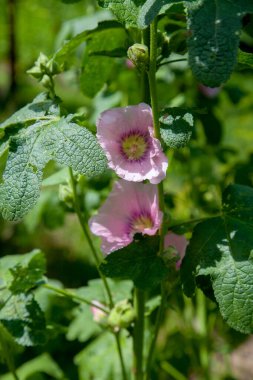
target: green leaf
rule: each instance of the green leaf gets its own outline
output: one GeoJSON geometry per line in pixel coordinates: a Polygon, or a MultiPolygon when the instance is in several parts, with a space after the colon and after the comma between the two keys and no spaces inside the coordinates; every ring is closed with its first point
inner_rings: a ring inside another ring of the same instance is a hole
{"type": "Polygon", "coordinates": [[[3,176],[3,184],[0,185],[0,207],[3,217],[8,220],[19,220],[35,205],[39,197],[43,171],[46,164],[50,159],[54,159],[60,164],[71,167],[80,174],[84,174],[88,176],[92,176],[100,174],[105,170],[107,164],[105,156],[94,135],[86,129],[64,118],[53,120],[42,120],[20,131],[19,135],[10,138],[9,154],[5,170],[3,176]]]}
{"type": "Polygon", "coordinates": [[[5,292],[4,303],[0,311],[0,321],[13,337],[17,343],[23,346],[33,346],[45,343],[46,335],[45,336],[46,328],[44,315],[36,301],[34,299],[32,294],[24,294],[12,295],[8,292],[5,292]]]}
{"type": "Polygon", "coordinates": [[[163,140],[167,146],[174,149],[183,147],[188,144],[192,134],[194,122],[193,115],[189,111],[179,108],[168,108],[164,109],[160,118],[161,128],[161,136],[163,140]]]}
{"type": "Polygon", "coordinates": [[[237,61],[238,65],[238,69],[253,69],[253,54],[251,53],[249,53],[239,50],[238,53],[237,61]]]}
{"type": "Polygon", "coordinates": [[[253,236],[253,189],[245,186],[231,185],[226,190],[223,195],[221,215],[198,224],[194,229],[193,235],[187,250],[181,271],[181,275],[185,294],[191,296],[194,292],[196,284],[200,287],[206,288],[208,281],[212,284],[214,295],[219,305],[220,310],[223,317],[231,327],[243,333],[253,333],[253,322],[252,318],[253,312],[253,236]]]}
{"type": "Polygon", "coordinates": [[[100,266],[101,271],[108,277],[126,279],[131,279],[138,288],[143,289],[147,289],[152,288],[157,285],[160,281],[166,277],[167,273],[167,269],[162,259],[157,256],[157,253],[159,249],[159,237],[145,237],[138,241],[136,241],[126,247],[114,252],[107,256],[100,266]]]}
{"type": "MultiPolygon", "coordinates": [[[[88,281],[88,286],[79,288],[76,293],[81,296],[90,301],[98,301],[106,305],[108,304],[108,299],[105,293],[104,288],[104,282],[100,279],[96,279],[88,281]]],[[[114,303],[118,302],[125,299],[130,299],[133,286],[132,281],[124,280],[116,280],[108,279],[108,284],[110,288],[114,303]]]]}
{"type": "Polygon", "coordinates": [[[128,27],[138,27],[138,17],[141,7],[144,3],[144,0],[98,0],[99,5],[102,7],[110,9],[115,15],[119,21],[126,25],[128,27]]]}
{"type": "MultiPolygon", "coordinates": [[[[66,379],[63,372],[55,361],[51,357],[49,354],[45,353],[33,359],[28,361],[24,364],[19,367],[16,372],[19,380],[26,380],[35,378],[33,376],[39,373],[44,373],[50,376],[50,378],[61,380],[66,379]]],[[[9,374],[1,375],[1,380],[13,380],[13,375],[9,374]]]]}
{"type": "Polygon", "coordinates": [[[47,129],[46,136],[43,141],[44,152],[46,150],[50,153],[52,158],[60,164],[69,166],[79,173],[91,177],[103,173],[107,166],[107,162],[103,151],[93,134],[85,128],[71,122],[64,118],[63,118],[58,122],[53,124],[47,129]]]}
{"type": "Polygon", "coordinates": [[[188,40],[189,54],[189,62],[194,74],[200,82],[210,87],[217,87],[228,80],[236,63],[238,45],[241,26],[241,20],[246,11],[253,10],[252,2],[246,0],[242,2],[239,0],[229,1],[231,0],[200,0],[187,5],[188,13],[188,28],[190,32],[190,36],[188,40]]]}
{"type": "Polygon", "coordinates": [[[112,58],[118,55],[125,55],[129,44],[126,32],[122,27],[118,25],[118,28],[110,28],[98,31],[92,34],[87,42],[83,63],[83,66],[80,81],[81,88],[84,94],[90,97],[94,97],[96,94],[108,80],[111,76],[114,70],[115,60],[112,58]],[[103,59],[98,59],[96,55],[102,55],[103,59]]]}
{"type": "Polygon", "coordinates": [[[6,128],[12,127],[21,124],[23,127],[32,123],[36,122],[40,120],[51,121],[59,119],[60,112],[59,105],[51,100],[47,98],[47,93],[41,93],[34,99],[32,103],[28,104],[16,112],[9,118],[0,124],[0,131],[6,128]]]}
{"type": "Polygon", "coordinates": [[[14,354],[21,350],[20,349],[20,348],[9,333],[4,326],[0,323],[0,362],[5,362],[12,373],[16,373],[15,372],[14,354]]]}
{"type": "Polygon", "coordinates": [[[151,23],[154,19],[159,13],[162,9],[163,6],[168,6],[169,4],[173,4],[183,2],[188,2],[197,1],[195,0],[147,0],[140,9],[138,20],[138,25],[141,29],[145,28],[151,24],[151,23]]]}
{"type": "Polygon", "coordinates": [[[43,280],[43,275],[46,269],[45,266],[45,258],[43,254],[40,250],[33,250],[32,252],[20,255],[6,255],[0,259],[0,275],[1,285],[2,285],[10,290],[12,294],[16,294],[20,293],[27,292],[34,287],[43,280]]]}
{"type": "Polygon", "coordinates": [[[76,339],[81,342],[85,342],[92,337],[101,333],[101,327],[94,321],[90,306],[86,305],[80,305],[72,311],[73,318],[68,328],[68,331],[66,336],[69,341],[76,340],[76,339]]]}
{"type": "Polygon", "coordinates": [[[43,280],[43,276],[46,270],[46,265],[45,258],[42,252],[37,250],[25,255],[27,261],[24,266],[24,260],[22,260],[22,265],[20,262],[12,268],[10,268],[10,272],[13,277],[13,281],[9,287],[9,290],[14,294],[25,293],[34,287],[41,281],[43,280]]]}
{"type": "Polygon", "coordinates": [[[69,59],[69,56],[72,52],[75,49],[88,39],[94,32],[99,32],[97,31],[103,30],[121,27],[121,26],[118,22],[111,20],[107,20],[105,21],[99,22],[97,26],[93,29],[89,30],[86,30],[76,35],[76,36],[69,40],[65,42],[65,43],[62,47],[58,49],[52,58],[55,61],[59,64],[64,64],[68,63],[69,59]]]}
{"type": "MultiPolygon", "coordinates": [[[[122,376],[121,368],[116,348],[116,344],[115,337],[109,332],[105,332],[97,338],[76,356],[74,360],[76,365],[78,366],[78,370],[79,380],[96,379],[102,380],[115,379],[120,379],[122,376]]],[[[127,368],[127,372],[130,373],[132,360],[131,359],[131,339],[126,331],[122,331],[120,335],[120,342],[123,352],[124,359],[127,368]]]]}
{"type": "Polygon", "coordinates": [[[42,171],[46,163],[49,161],[50,157],[44,153],[42,146],[42,137],[44,134],[44,129],[45,123],[41,122],[23,131],[22,130],[20,135],[12,137],[10,140],[9,155],[3,177],[4,182],[0,186],[0,207],[3,217],[8,220],[18,220],[24,216],[36,203],[40,192],[40,185],[42,178],[42,171]]]}

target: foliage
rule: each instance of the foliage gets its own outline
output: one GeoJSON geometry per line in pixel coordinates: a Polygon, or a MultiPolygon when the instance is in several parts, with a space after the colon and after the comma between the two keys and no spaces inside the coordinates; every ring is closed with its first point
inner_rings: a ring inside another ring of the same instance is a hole
{"type": "MultiPolygon", "coordinates": [[[[2,380],[17,379],[125,379],[122,360],[129,378],[143,379],[139,356],[143,354],[146,377],[156,380],[167,378],[225,379],[239,376],[230,369],[228,354],[253,331],[252,318],[252,247],[253,175],[252,128],[253,6],[251,0],[97,0],[33,1],[21,0],[15,11],[17,29],[12,31],[19,48],[18,53],[8,56],[8,42],[0,41],[1,72],[0,81],[3,115],[0,127],[0,244],[0,376],[2,380]],[[141,102],[152,104],[156,138],[160,139],[169,163],[166,180],[158,188],[160,207],[164,214],[165,221],[155,236],[135,235],[131,244],[102,258],[97,240],[90,235],[87,222],[106,199],[116,175],[108,170],[105,153],[97,142],[95,121],[103,111],[113,107],[123,107],[141,102]],[[171,230],[190,239],[179,273],[178,251],[171,246],[164,250],[163,237],[171,230]],[[9,64],[16,68],[15,86],[8,89],[9,64]],[[144,56],[132,56],[137,47],[144,56]],[[51,37],[46,19],[51,20],[51,37]],[[159,325],[162,332],[155,343],[159,325]],[[217,366],[217,355],[223,359],[217,366]],[[32,78],[24,76],[25,70],[32,78]]],[[[6,19],[4,10],[0,18],[4,36],[11,35],[6,19]]]]}

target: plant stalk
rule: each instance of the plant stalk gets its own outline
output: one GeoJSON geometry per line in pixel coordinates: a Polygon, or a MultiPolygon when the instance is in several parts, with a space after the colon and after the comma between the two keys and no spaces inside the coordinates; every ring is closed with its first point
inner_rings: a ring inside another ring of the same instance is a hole
{"type": "Polygon", "coordinates": [[[100,310],[107,314],[108,314],[108,309],[104,308],[103,307],[93,303],[85,298],[71,292],[53,286],[49,284],[43,284],[43,287],[54,292],[71,299],[74,300],[87,304],[100,310]]]}
{"type": "Polygon", "coordinates": [[[166,296],[164,287],[162,282],[161,287],[161,295],[162,293],[161,301],[157,314],[155,326],[154,330],[153,335],[148,353],[146,371],[146,375],[145,380],[149,380],[150,378],[150,373],[152,368],[154,353],[158,335],[161,323],[163,319],[165,309],[166,301],[166,296]]]}
{"type": "Polygon", "coordinates": [[[133,344],[134,354],[134,364],[135,380],[144,380],[143,363],[143,358],[144,336],[144,324],[145,320],[144,316],[145,310],[145,292],[135,287],[134,301],[134,305],[136,313],[136,317],[134,327],[134,334],[133,338],[134,338],[133,344]]]}
{"type": "MultiPolygon", "coordinates": [[[[154,130],[154,136],[161,141],[160,127],[159,120],[159,113],[157,95],[156,77],[157,65],[157,19],[155,18],[150,27],[150,47],[149,51],[150,53],[149,70],[148,74],[150,93],[151,103],[153,116],[154,130]]],[[[165,206],[164,201],[164,197],[163,184],[161,181],[158,185],[158,189],[159,205],[160,211],[162,211],[164,216],[165,206]]],[[[160,229],[160,245],[159,254],[161,255],[164,249],[164,217],[163,218],[160,229]]]]}
{"type": "MultiPolygon", "coordinates": [[[[88,229],[86,221],[81,210],[79,201],[76,188],[76,181],[73,172],[71,168],[69,168],[70,180],[71,187],[73,192],[73,199],[74,207],[84,234],[86,238],[91,250],[96,263],[98,272],[100,277],[103,282],[109,301],[110,310],[114,307],[114,304],[110,288],[106,278],[100,270],[99,268],[100,260],[93,243],[88,229]]],[[[119,357],[121,366],[122,376],[122,380],[128,380],[125,366],[122,353],[119,337],[118,333],[114,333],[115,338],[119,357]]]]}

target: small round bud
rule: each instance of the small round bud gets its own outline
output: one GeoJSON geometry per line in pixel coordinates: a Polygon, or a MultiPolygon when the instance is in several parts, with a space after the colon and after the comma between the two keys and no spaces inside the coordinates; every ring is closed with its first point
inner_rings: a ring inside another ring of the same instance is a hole
{"type": "Polygon", "coordinates": [[[128,57],[133,63],[140,71],[144,71],[148,70],[149,64],[149,54],[148,47],[145,45],[137,43],[131,46],[130,46],[127,52],[128,57]]]}
{"type": "Polygon", "coordinates": [[[127,327],[132,323],[136,316],[135,311],[133,307],[129,302],[128,300],[125,300],[118,302],[115,306],[111,311],[108,318],[108,323],[111,327],[116,328],[125,328],[127,327]]]}

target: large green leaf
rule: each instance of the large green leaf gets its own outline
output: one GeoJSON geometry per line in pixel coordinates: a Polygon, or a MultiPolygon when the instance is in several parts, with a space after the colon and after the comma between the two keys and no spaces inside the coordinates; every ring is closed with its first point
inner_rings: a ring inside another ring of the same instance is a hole
{"type": "Polygon", "coordinates": [[[97,32],[101,30],[116,28],[118,29],[121,25],[117,22],[112,20],[107,20],[105,21],[99,22],[97,26],[93,29],[89,30],[86,30],[78,34],[70,40],[66,41],[62,47],[58,49],[52,58],[54,60],[58,63],[61,64],[67,64],[69,60],[69,56],[72,52],[75,49],[88,39],[95,32],[97,32]]]}
{"type": "Polygon", "coordinates": [[[115,15],[119,21],[123,23],[127,26],[133,27],[137,27],[138,25],[138,17],[141,6],[143,5],[145,1],[143,0],[98,0],[99,5],[102,7],[110,9],[115,15]]]}
{"type": "Polygon", "coordinates": [[[193,72],[199,81],[208,86],[212,87],[216,87],[227,81],[236,63],[237,51],[238,47],[242,16],[247,12],[253,11],[253,5],[251,0],[239,1],[241,0],[200,0],[187,5],[188,15],[188,27],[190,35],[188,40],[189,52],[189,62],[193,72]]]}
{"type": "MultiPolygon", "coordinates": [[[[9,154],[5,170],[3,174],[3,182],[0,186],[0,208],[5,219],[12,220],[18,220],[24,216],[35,204],[38,200],[44,167],[48,161],[52,159],[56,160],[59,164],[71,167],[80,174],[84,174],[88,176],[94,176],[102,173],[106,167],[106,159],[102,150],[93,134],[85,128],[71,122],[71,118],[58,118],[46,120],[42,120],[20,130],[18,134],[10,138],[9,143],[9,154]]],[[[23,127],[27,121],[23,119],[23,127]]]]}
{"type": "Polygon", "coordinates": [[[253,189],[245,186],[231,185],[225,191],[223,197],[221,215],[198,224],[195,228],[183,262],[181,273],[184,291],[190,297],[194,292],[196,284],[205,291],[208,284],[212,284],[214,295],[218,303],[222,315],[230,326],[244,333],[253,333],[253,327],[253,250],[253,189]]]}
{"type": "Polygon", "coordinates": [[[98,31],[92,34],[87,42],[87,45],[85,49],[82,72],[80,80],[81,88],[84,94],[93,97],[98,92],[111,76],[114,69],[115,60],[112,57],[127,55],[127,49],[129,45],[127,35],[124,29],[119,24],[118,27],[110,28],[98,31]]]}
{"type": "Polygon", "coordinates": [[[166,6],[172,4],[183,2],[189,2],[198,1],[196,0],[147,0],[143,5],[140,10],[138,20],[138,26],[141,28],[146,28],[153,20],[159,13],[162,9],[163,6],[166,6]]]}
{"type": "Polygon", "coordinates": [[[143,289],[147,289],[152,288],[157,285],[160,281],[166,277],[168,271],[162,259],[157,256],[157,253],[159,249],[159,237],[146,237],[139,240],[141,241],[136,241],[126,247],[114,252],[107,256],[100,266],[101,271],[107,276],[112,278],[131,279],[138,288],[143,289]]]}
{"type": "Polygon", "coordinates": [[[44,315],[32,294],[24,294],[12,295],[8,290],[1,293],[3,304],[0,309],[0,321],[3,325],[13,337],[17,343],[23,346],[32,346],[45,343],[46,335],[46,328],[44,315]]]}
{"type": "Polygon", "coordinates": [[[10,117],[2,123],[0,125],[0,131],[13,126],[22,125],[20,126],[28,125],[37,121],[42,120],[47,121],[51,121],[58,120],[59,118],[60,111],[59,107],[57,103],[48,98],[46,93],[41,93],[34,99],[32,103],[28,104],[16,112],[10,117]]]}

